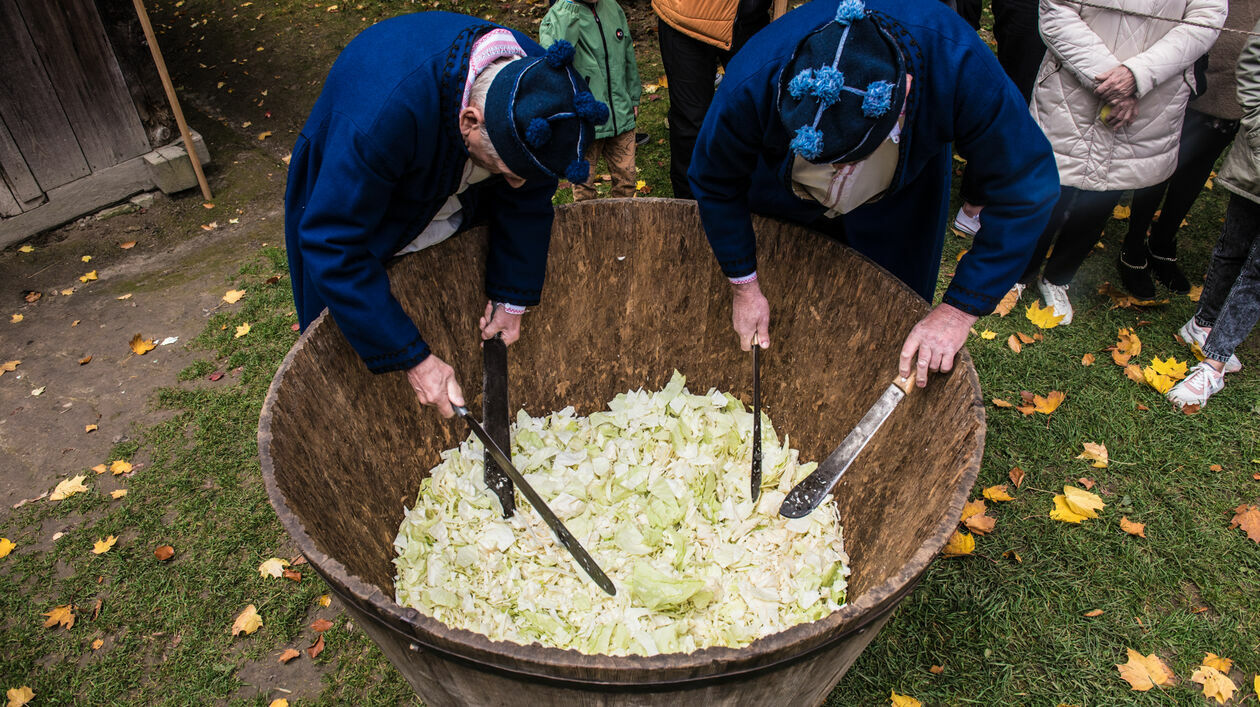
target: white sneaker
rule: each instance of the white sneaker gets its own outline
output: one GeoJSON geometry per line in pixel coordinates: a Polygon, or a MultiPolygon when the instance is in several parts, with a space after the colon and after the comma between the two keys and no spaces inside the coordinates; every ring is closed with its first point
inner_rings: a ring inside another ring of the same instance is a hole
{"type": "Polygon", "coordinates": [[[960,207],[956,214],[953,224],[954,228],[968,235],[974,236],[980,230],[980,219],[979,214],[974,216],[968,215],[964,209],[960,207]]]}
{"type": "Polygon", "coordinates": [[[1218,372],[1206,362],[1200,362],[1190,373],[1186,378],[1176,384],[1167,394],[1167,399],[1180,409],[1187,405],[1204,405],[1211,396],[1223,389],[1224,385],[1224,374],[1218,372]]]}
{"type": "Polygon", "coordinates": [[[1060,327],[1070,324],[1073,318],[1073,309],[1067,293],[1068,285],[1061,286],[1050,283],[1041,278],[1038,282],[1038,288],[1047,305],[1053,308],[1055,314],[1063,317],[1059,323],[1060,327]]]}
{"type": "Polygon", "coordinates": [[[1015,298],[1016,302],[1018,302],[1026,288],[1026,284],[1022,282],[1018,282],[1013,285],[1012,290],[1015,294],[1015,298]]]}
{"type": "MultiPolygon", "coordinates": [[[[1179,335],[1187,344],[1198,348],[1198,352],[1202,354],[1209,331],[1198,325],[1193,316],[1189,321],[1180,328],[1179,335]]],[[[1236,355],[1231,355],[1224,367],[1224,374],[1239,372],[1243,366],[1236,355]]]]}

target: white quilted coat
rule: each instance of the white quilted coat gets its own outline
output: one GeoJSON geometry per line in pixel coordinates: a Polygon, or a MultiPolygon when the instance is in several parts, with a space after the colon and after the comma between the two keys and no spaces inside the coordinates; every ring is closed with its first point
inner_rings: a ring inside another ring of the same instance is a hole
{"type": "MultiPolygon", "coordinates": [[[[1175,169],[1181,126],[1194,79],[1191,68],[1195,60],[1210,49],[1219,31],[1126,15],[1116,11],[1093,8],[1065,0],[1040,0],[1040,31],[1049,50],[1041,66],[1031,104],[1031,112],[1053,145],[1062,185],[1092,191],[1123,190],[1155,185],[1169,177],[1175,169]],[[1136,80],[1137,118],[1132,124],[1114,131],[1099,118],[1104,103],[1094,92],[1098,76],[1120,64],[1130,68],[1136,80]]],[[[1091,0],[1091,3],[1165,17],[1180,18],[1220,28],[1226,17],[1226,0],[1091,0]]]]}

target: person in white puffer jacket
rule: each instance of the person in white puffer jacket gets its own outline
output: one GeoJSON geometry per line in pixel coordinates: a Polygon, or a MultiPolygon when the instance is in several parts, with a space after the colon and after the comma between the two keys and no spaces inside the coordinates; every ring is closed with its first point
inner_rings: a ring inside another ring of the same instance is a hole
{"type": "Polygon", "coordinates": [[[1039,71],[1030,110],[1053,146],[1063,192],[1017,290],[1035,281],[1047,303],[1063,318],[1061,324],[1070,323],[1073,313],[1066,289],[1093,246],[1124,191],[1154,185],[1168,178],[1176,168],[1182,120],[1193,88],[1193,62],[1209,50],[1226,18],[1227,0],[1102,0],[1115,9],[1102,9],[1066,0],[1040,0],[1040,30],[1048,50],[1039,71]],[[1133,13],[1183,20],[1191,24],[1151,19],[1133,13]],[[1052,244],[1053,250],[1040,279],[1038,273],[1052,244]]]}

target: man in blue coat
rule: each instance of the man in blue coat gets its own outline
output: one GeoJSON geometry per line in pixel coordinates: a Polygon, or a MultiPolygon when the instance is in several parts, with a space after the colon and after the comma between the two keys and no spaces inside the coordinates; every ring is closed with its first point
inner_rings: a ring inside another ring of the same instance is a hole
{"type": "Polygon", "coordinates": [[[452,368],[429,350],[420,332],[391,293],[385,265],[390,258],[430,246],[470,226],[482,205],[490,224],[485,290],[488,300],[480,325],[483,339],[501,333],[508,344],[519,338],[521,313],[540,299],[553,216],[552,198],[561,174],[574,183],[585,181],[590,167],[582,157],[608,112],[571,67],[573,46],[560,41],[546,52],[524,35],[472,17],[435,11],[392,18],[363,31],[339,56],[293,150],[286,194],[285,230],[293,289],[301,327],[306,327],[326,308],[367,367],[375,373],[404,370],[420,401],[448,417],[465,401],[452,368]]]}
{"type": "Polygon", "coordinates": [[[985,209],[983,224],[940,303],[910,332],[901,352],[900,372],[925,386],[928,371],[949,371],[976,318],[992,311],[1023,270],[1058,197],[1058,176],[1049,143],[1029,115],[1026,102],[973,30],[938,0],[817,0],[792,11],[753,37],[732,61],[701,130],[689,175],[707,237],[734,290],[733,323],[743,348],[769,344],[769,307],[757,280],[755,243],[750,211],[804,223],[845,243],[895,274],[930,302],[934,296],[950,192],[951,142],[968,161],[966,168],[985,209]]]}

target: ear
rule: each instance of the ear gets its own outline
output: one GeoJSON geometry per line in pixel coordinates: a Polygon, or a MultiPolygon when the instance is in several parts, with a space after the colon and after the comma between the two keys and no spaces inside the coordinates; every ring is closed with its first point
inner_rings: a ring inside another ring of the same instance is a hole
{"type": "Polygon", "coordinates": [[[471,134],[479,130],[484,120],[484,115],[481,109],[472,105],[460,111],[459,116],[459,128],[462,135],[466,138],[471,134]]]}

